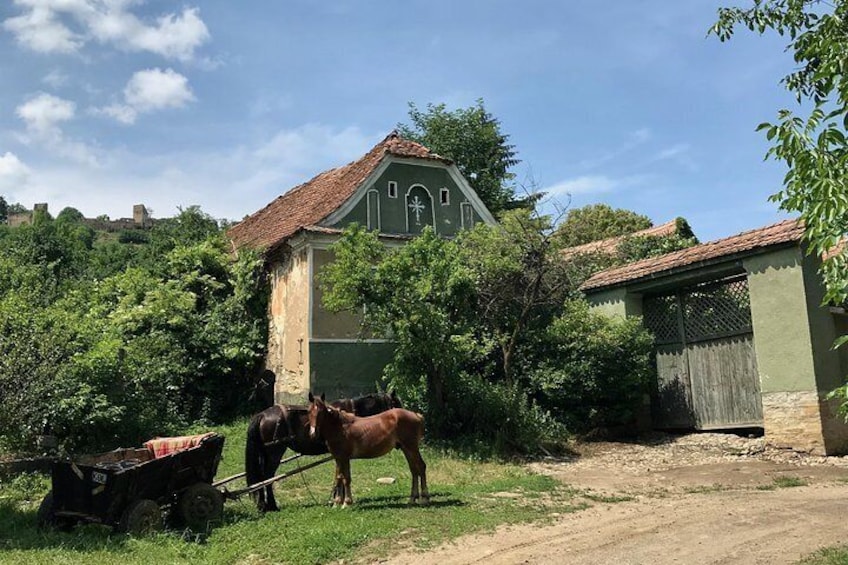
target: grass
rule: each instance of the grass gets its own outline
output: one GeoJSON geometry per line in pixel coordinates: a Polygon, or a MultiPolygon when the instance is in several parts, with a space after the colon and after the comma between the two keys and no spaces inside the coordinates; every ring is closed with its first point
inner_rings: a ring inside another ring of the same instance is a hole
{"type": "MultiPolygon", "coordinates": [[[[140,539],[114,533],[108,528],[96,525],[78,526],[72,533],[40,532],[35,528],[35,513],[42,497],[50,487],[48,478],[30,474],[0,485],[0,561],[11,564],[66,563],[130,564],[135,563],[321,563],[341,559],[375,559],[399,548],[426,548],[466,533],[492,529],[501,524],[545,520],[551,515],[573,511],[581,507],[574,501],[575,493],[548,477],[535,474],[518,465],[470,460],[440,450],[424,448],[432,501],[430,507],[406,506],[410,485],[409,470],[399,450],[381,459],[352,462],[353,492],[356,503],[353,508],[335,509],[327,505],[333,470],[331,463],[278,483],[276,493],[281,512],[259,515],[248,498],[226,503],[224,522],[207,536],[197,537],[176,530],[140,539]],[[376,484],[377,477],[397,477],[395,484],[376,484]]],[[[218,478],[242,472],[246,421],[217,429],[228,438],[218,478]]]]}
{"type": "Polygon", "coordinates": [[[822,549],[807,557],[800,562],[804,565],[848,565],[848,545],[822,549]]]}
{"type": "Polygon", "coordinates": [[[806,486],[808,483],[804,480],[800,478],[792,476],[780,476],[772,478],[774,485],[778,488],[790,488],[795,487],[806,486]]]}

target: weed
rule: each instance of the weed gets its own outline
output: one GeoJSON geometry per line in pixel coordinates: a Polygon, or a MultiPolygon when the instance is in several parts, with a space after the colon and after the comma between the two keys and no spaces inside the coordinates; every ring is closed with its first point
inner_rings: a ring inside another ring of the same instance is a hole
{"type": "Polygon", "coordinates": [[[773,478],[773,482],[776,487],[781,488],[787,488],[805,486],[808,484],[806,481],[798,477],[790,476],[778,476],[773,478]]]}

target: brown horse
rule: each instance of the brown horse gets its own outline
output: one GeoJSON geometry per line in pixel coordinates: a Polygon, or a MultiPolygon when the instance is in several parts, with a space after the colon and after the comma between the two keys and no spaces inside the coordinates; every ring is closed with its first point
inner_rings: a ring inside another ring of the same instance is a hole
{"type": "Polygon", "coordinates": [[[357,417],[325,403],[324,395],[318,398],[309,393],[310,404],[308,415],[310,437],[323,439],[336,462],[336,493],[334,504],[345,506],[352,504],[350,460],[376,458],[385,455],[397,447],[402,450],[407,460],[412,477],[410,505],[420,499],[423,504],[429,503],[429,495],[426,478],[426,465],[420,453],[419,445],[424,433],[424,419],[420,414],[400,408],[395,408],[370,417],[357,417]]]}
{"type": "MultiPolygon", "coordinates": [[[[287,449],[306,455],[319,455],[327,453],[327,448],[324,442],[309,437],[307,406],[274,405],[253,416],[248,427],[245,455],[246,480],[249,486],[274,476],[282,458],[287,449]]],[[[331,404],[358,415],[367,416],[401,406],[401,402],[394,392],[370,394],[352,399],[342,399],[331,404]]],[[[278,510],[273,491],[273,485],[269,485],[252,494],[260,512],[278,510]]]]}

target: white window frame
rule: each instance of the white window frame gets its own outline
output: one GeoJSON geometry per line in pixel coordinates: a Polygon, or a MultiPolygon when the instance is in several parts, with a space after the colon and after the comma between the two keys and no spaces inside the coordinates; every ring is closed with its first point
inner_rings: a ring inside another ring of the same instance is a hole
{"type": "Polygon", "coordinates": [[[450,190],[446,187],[442,187],[440,190],[440,205],[445,206],[450,205],[450,190]]]}
{"type": "Polygon", "coordinates": [[[388,181],[388,185],[387,192],[389,198],[397,198],[398,192],[398,183],[395,181],[388,181]]]}
{"type": "Polygon", "coordinates": [[[367,191],[365,200],[366,202],[366,221],[368,230],[375,230],[380,233],[381,229],[380,201],[379,192],[375,189],[371,189],[367,191]],[[376,200],[376,223],[374,218],[372,218],[370,199],[372,192],[376,200]]]}

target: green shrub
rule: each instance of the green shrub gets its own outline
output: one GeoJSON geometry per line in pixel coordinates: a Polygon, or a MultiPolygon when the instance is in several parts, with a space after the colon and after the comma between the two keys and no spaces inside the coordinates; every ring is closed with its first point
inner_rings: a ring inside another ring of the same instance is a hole
{"type": "Polygon", "coordinates": [[[644,395],[648,393],[652,373],[652,338],[637,319],[612,319],[590,312],[585,300],[568,301],[562,315],[550,326],[537,354],[538,364],[530,371],[529,379],[540,406],[548,410],[571,430],[586,431],[593,428],[623,425],[631,423],[642,403],[644,395]]]}

